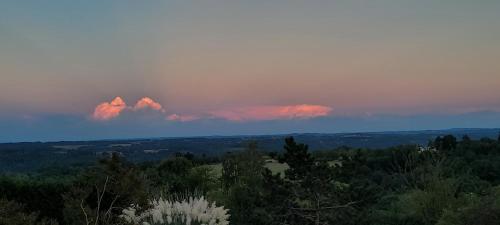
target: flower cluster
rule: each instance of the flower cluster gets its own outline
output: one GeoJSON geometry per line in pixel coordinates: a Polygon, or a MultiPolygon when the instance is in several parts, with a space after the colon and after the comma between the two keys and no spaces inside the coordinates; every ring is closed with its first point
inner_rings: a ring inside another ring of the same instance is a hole
{"type": "Polygon", "coordinates": [[[137,215],[138,208],[134,205],[122,211],[121,217],[130,223],[138,225],[217,225],[229,225],[229,217],[228,210],[223,207],[217,207],[215,203],[210,204],[204,197],[198,198],[194,198],[190,197],[188,200],[176,201],[169,201],[161,198],[156,200],[151,200],[151,208],[137,215]]]}

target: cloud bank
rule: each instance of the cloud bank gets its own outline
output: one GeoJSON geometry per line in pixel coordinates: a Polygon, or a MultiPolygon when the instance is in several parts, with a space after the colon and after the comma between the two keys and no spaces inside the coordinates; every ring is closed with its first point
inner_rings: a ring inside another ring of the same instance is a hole
{"type": "Polygon", "coordinates": [[[186,115],[172,114],[168,116],[167,115],[167,120],[172,121],[187,122],[196,120],[200,119],[200,117],[192,115],[186,115]]]}
{"type": "Polygon", "coordinates": [[[333,110],[331,107],[319,105],[313,105],[304,104],[300,105],[276,106],[265,106],[245,107],[241,108],[231,109],[216,111],[212,112],[212,115],[217,118],[222,118],[231,121],[245,121],[268,120],[298,119],[305,119],[318,117],[330,115],[333,110]]]}
{"type": "Polygon", "coordinates": [[[110,102],[104,102],[95,107],[92,119],[100,121],[104,121],[119,117],[124,110],[137,113],[145,109],[150,109],[161,113],[167,121],[188,122],[203,119],[221,119],[229,121],[258,121],[279,120],[302,119],[307,119],[326,116],[330,115],[333,109],[327,106],[306,104],[296,105],[272,106],[258,106],[231,108],[221,110],[217,110],[195,114],[180,114],[173,112],[167,112],[161,104],[148,97],[143,97],[133,106],[128,106],[121,97],[117,97],[110,102]]]}
{"type": "Polygon", "coordinates": [[[81,115],[55,114],[42,114],[16,115],[0,117],[0,142],[37,141],[85,140],[166,137],[207,136],[218,135],[227,136],[236,135],[266,135],[300,133],[327,133],[350,132],[372,132],[414,130],[432,130],[447,129],[452,127],[475,128],[500,128],[500,112],[494,111],[487,111],[459,114],[396,115],[378,114],[376,113],[369,117],[357,115],[337,115],[292,121],[286,120],[237,122],[232,122],[227,120],[209,119],[205,121],[179,122],[172,122],[164,119],[167,115],[154,111],[159,117],[146,117],[153,120],[134,119],[125,114],[148,113],[144,111],[136,112],[131,110],[120,114],[121,119],[111,123],[90,121],[81,115]]]}

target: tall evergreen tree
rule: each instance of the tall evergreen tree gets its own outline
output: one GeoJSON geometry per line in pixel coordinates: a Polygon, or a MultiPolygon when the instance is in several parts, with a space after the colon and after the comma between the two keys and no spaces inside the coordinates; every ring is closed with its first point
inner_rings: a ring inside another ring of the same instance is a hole
{"type": "Polygon", "coordinates": [[[312,165],[313,167],[314,159],[308,151],[308,145],[302,144],[297,144],[292,136],[285,139],[285,144],[284,146],[285,152],[283,156],[283,160],[288,164],[289,168],[285,173],[286,177],[290,179],[301,179],[305,177],[311,169],[312,165]]]}

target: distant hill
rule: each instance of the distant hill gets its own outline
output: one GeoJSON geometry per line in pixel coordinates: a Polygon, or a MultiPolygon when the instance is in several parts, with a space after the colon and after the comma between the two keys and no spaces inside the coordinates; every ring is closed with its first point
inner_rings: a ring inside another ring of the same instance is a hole
{"type": "Polygon", "coordinates": [[[329,150],[344,146],[359,148],[368,148],[372,149],[383,148],[400,145],[427,145],[428,141],[442,135],[452,134],[458,138],[467,135],[473,139],[477,139],[485,137],[497,138],[500,133],[500,129],[459,129],[437,130],[408,131],[374,132],[325,134],[319,133],[268,135],[242,136],[219,136],[172,138],[135,139],[117,140],[83,141],[41,142],[6,143],[0,144],[0,171],[33,171],[41,168],[54,167],[63,167],[73,165],[87,165],[93,163],[99,158],[107,155],[112,152],[117,152],[131,161],[139,162],[159,160],[177,152],[189,152],[199,155],[213,156],[243,149],[249,141],[256,141],[260,149],[267,151],[281,151],[285,136],[294,136],[297,141],[308,144],[311,150],[329,150]]]}

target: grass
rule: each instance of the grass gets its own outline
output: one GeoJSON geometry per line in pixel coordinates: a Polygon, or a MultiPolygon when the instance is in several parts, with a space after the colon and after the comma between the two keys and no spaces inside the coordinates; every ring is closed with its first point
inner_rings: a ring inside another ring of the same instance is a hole
{"type": "Polygon", "coordinates": [[[211,170],[216,177],[221,177],[222,175],[222,165],[220,162],[219,164],[203,165],[200,167],[206,167],[211,170]]]}
{"type": "Polygon", "coordinates": [[[284,172],[290,167],[285,163],[280,163],[276,161],[267,161],[265,165],[265,167],[269,169],[274,174],[282,173],[280,174],[283,176],[284,176],[284,172]]]}
{"type": "MultiPolygon", "coordinates": [[[[285,163],[279,163],[278,161],[274,160],[266,160],[265,167],[272,171],[273,174],[276,174],[281,173],[281,176],[284,176],[284,172],[290,167],[285,163]]],[[[213,171],[213,174],[218,177],[222,177],[222,165],[223,164],[219,163],[218,164],[204,165],[200,167],[205,167],[213,171]]],[[[341,162],[337,161],[331,161],[330,160],[329,165],[334,167],[341,166],[341,162]]]]}
{"type": "MultiPolygon", "coordinates": [[[[267,163],[266,161],[265,167],[269,169],[275,174],[279,173],[284,174],[284,172],[288,167],[289,166],[283,163],[280,163],[276,161],[271,161],[273,162],[268,161],[267,163]]],[[[213,171],[214,173],[217,177],[221,177],[222,175],[222,164],[220,163],[218,164],[204,165],[201,167],[205,167],[213,171]]]]}

